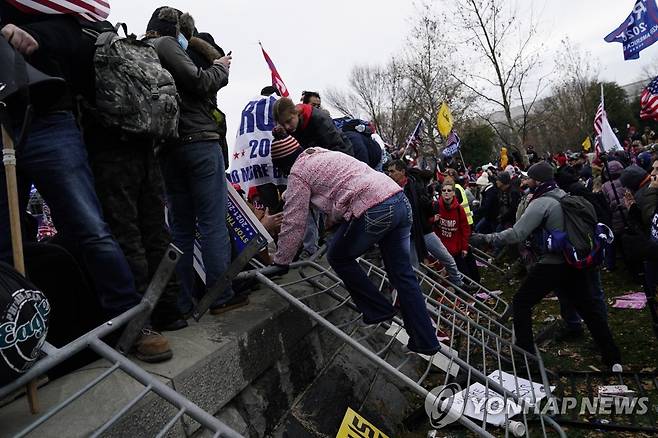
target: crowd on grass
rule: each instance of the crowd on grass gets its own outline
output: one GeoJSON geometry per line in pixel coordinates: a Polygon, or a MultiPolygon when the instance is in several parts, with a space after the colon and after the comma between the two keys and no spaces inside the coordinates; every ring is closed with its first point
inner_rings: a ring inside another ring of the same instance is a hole
{"type": "MultiPolygon", "coordinates": [[[[512,301],[516,344],[533,353],[532,310],[549,292],[559,297],[565,338],[579,336],[586,324],[608,367],[623,363],[607,321],[605,293],[601,285],[600,270],[626,269],[650,292],[655,294],[658,250],[658,149],[648,132],[628,140],[623,150],[591,153],[568,152],[540,157],[531,147],[479,168],[455,159],[439,163],[435,169],[419,169],[411,157],[385,147],[372,122],[349,118],[333,120],[323,107],[319,93],[305,91],[300,103],[279,96],[271,109],[274,123],[271,163],[288,176],[286,185],[263,184],[244,193],[258,219],[276,239],[276,252],[260,256],[281,275],[293,261],[311,256],[326,241],[328,263],[344,283],[366,324],[378,324],[400,314],[409,335],[408,350],[430,356],[441,348],[413,268],[423,264],[445,268],[447,282],[466,295],[474,291],[480,276],[472,247],[482,247],[493,254],[516,253],[526,274],[512,301]],[[394,302],[379,291],[360,267],[357,258],[376,246],[398,299],[394,302]]],[[[184,329],[197,301],[219,281],[234,256],[226,224],[228,147],[225,116],[217,107],[216,93],[229,83],[231,59],[210,35],[197,29],[192,15],[164,6],[154,11],[142,38],[155,52],[158,64],[174,81],[178,110],[161,109],[148,123],[165,133],[164,119],[175,122],[174,136],[128,131],[125,126],[107,125],[108,114],[98,104],[99,63],[94,61],[100,35],[113,29],[105,23],[83,23],[69,15],[32,14],[2,1],[0,15],[3,71],[22,54],[31,66],[52,77],[63,78],[49,89],[33,88],[31,123],[24,125],[25,101],[11,102],[8,113],[17,135],[23,125],[28,127],[18,154],[19,199],[25,211],[32,186],[43,202],[30,202],[30,210],[46,222],[35,225],[27,214],[24,223],[28,274],[53,300],[54,316],[67,314],[57,297],[79,288],[86,297],[76,305],[94,301],[100,318],[111,318],[138,304],[171,241],[184,253],[133,352],[143,361],[167,361],[173,354],[164,332],[184,329]],[[202,283],[193,269],[193,247],[198,237],[206,279],[202,283]],[[66,287],[56,282],[63,272],[71,272],[66,287]],[[168,224],[163,213],[166,199],[168,224]]],[[[224,290],[209,309],[214,316],[248,304],[248,286],[235,283],[224,290]]],[[[11,247],[8,205],[3,174],[0,193],[0,249],[8,261],[11,247]]],[[[90,310],[67,315],[67,328],[93,326],[93,321],[81,321],[90,310]]],[[[276,87],[264,87],[261,96],[280,94],[276,87]]]]}

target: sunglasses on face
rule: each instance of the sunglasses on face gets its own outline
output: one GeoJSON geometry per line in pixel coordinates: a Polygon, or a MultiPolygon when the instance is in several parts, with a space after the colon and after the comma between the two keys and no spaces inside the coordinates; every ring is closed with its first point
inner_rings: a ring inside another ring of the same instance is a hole
{"type": "Polygon", "coordinates": [[[454,191],[451,189],[442,189],[441,192],[444,193],[451,193],[454,191]]]}

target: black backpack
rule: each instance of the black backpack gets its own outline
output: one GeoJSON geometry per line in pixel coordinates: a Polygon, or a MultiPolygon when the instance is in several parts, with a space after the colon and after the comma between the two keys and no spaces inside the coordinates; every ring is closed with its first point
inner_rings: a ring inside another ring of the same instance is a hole
{"type": "Polygon", "coordinates": [[[564,231],[549,230],[548,245],[550,251],[563,253],[568,264],[577,268],[582,269],[597,265],[602,260],[602,242],[597,236],[599,227],[607,228],[598,222],[595,208],[588,200],[580,196],[567,195],[557,199],[562,209],[564,220],[564,231]]]}
{"type": "Polygon", "coordinates": [[[50,304],[43,293],[10,266],[0,261],[0,385],[5,385],[27,371],[37,361],[42,346],[45,341],[49,325],[50,304]]]}

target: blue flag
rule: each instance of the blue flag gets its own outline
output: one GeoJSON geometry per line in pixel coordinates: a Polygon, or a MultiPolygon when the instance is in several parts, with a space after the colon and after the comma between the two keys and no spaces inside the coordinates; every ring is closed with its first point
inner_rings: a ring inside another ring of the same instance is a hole
{"type": "Polygon", "coordinates": [[[451,157],[459,151],[460,145],[460,139],[457,134],[453,129],[446,140],[446,146],[442,152],[445,157],[451,157]]]}
{"type": "Polygon", "coordinates": [[[615,30],[605,37],[605,42],[619,42],[623,44],[624,60],[635,59],[639,59],[641,51],[650,46],[658,40],[658,8],[656,4],[656,0],[637,0],[631,13],[625,21],[615,30]]]}

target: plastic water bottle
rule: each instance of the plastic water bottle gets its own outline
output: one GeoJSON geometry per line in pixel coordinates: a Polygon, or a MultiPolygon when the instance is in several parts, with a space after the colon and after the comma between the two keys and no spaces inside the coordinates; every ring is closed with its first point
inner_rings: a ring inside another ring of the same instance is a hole
{"type": "Polygon", "coordinates": [[[526,428],[524,424],[525,423],[509,420],[505,423],[505,428],[509,430],[515,437],[519,437],[524,436],[526,432],[526,428]]]}

